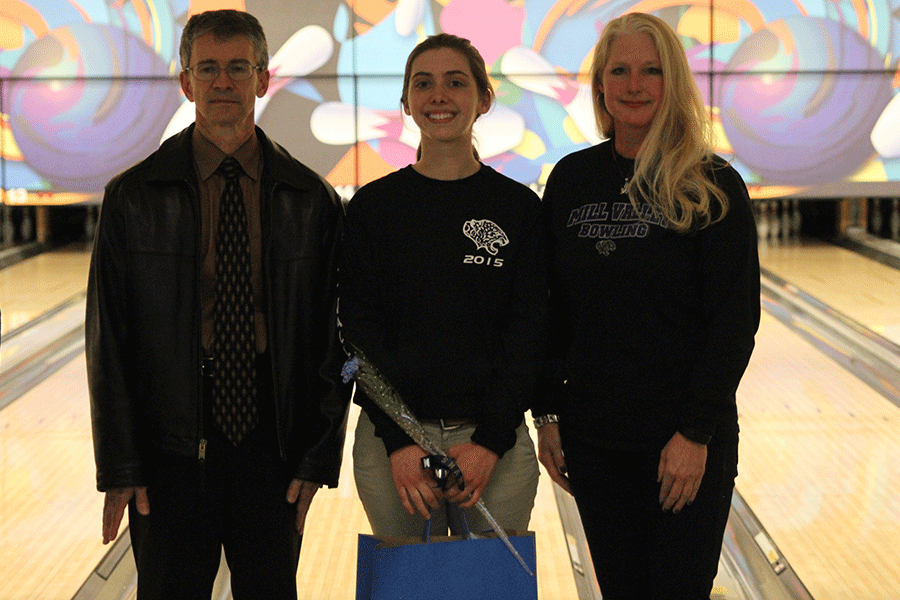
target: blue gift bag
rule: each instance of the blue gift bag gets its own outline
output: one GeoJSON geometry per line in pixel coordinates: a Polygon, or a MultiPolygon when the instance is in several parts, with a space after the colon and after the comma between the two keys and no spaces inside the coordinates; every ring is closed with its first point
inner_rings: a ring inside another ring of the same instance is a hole
{"type": "MultiPolygon", "coordinates": [[[[499,538],[490,536],[474,539],[458,536],[432,536],[429,541],[407,537],[377,537],[360,533],[358,541],[357,580],[357,600],[537,600],[537,578],[525,570],[499,538]]],[[[510,541],[528,565],[532,573],[536,573],[536,558],[534,532],[508,532],[510,541]]]]}

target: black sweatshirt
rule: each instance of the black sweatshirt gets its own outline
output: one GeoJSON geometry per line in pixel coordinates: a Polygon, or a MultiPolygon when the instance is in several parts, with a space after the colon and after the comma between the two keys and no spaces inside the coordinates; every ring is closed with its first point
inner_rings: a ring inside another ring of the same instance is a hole
{"type": "MultiPolygon", "coordinates": [[[[407,167],[362,187],[348,204],[345,226],[345,255],[341,288],[340,315],[345,341],[358,347],[385,374],[418,418],[471,418],[478,422],[472,440],[502,456],[515,442],[515,430],[532,401],[544,357],[547,305],[547,269],[539,199],[533,191],[484,165],[476,174],[460,180],[442,181],[428,178],[407,167]]],[[[356,400],[371,418],[389,453],[413,442],[368,398],[357,390],[356,400]]]]}
{"type": "Polygon", "coordinates": [[[614,162],[610,141],[566,156],[551,172],[544,195],[545,221],[550,230],[549,259],[551,266],[550,375],[534,413],[559,413],[567,427],[605,447],[621,449],[659,449],[677,430],[700,442],[711,436],[737,434],[737,414],[734,393],[749,361],[760,316],[760,280],[755,222],[744,182],[735,170],[719,158],[710,174],[729,198],[729,209],[724,219],[695,233],[681,234],[662,226],[647,207],[636,212],[620,189],[635,164],[620,157],[614,162]]]}

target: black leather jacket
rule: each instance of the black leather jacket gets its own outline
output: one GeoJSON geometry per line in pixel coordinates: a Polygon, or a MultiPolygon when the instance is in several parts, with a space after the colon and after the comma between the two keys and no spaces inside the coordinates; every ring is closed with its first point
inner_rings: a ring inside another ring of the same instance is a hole
{"type": "MultiPolygon", "coordinates": [[[[145,485],[143,462],[149,450],[187,456],[199,456],[203,426],[199,277],[200,206],[191,150],[192,126],[162,143],[160,149],[107,184],[90,268],[86,312],[86,350],[98,490],[145,485]]],[[[331,186],[256,129],[266,165],[261,183],[263,247],[263,273],[279,445],[284,459],[295,466],[295,478],[337,486],[350,391],[339,379],[344,356],[338,337],[336,276],[343,214],[341,203],[331,186]]]]}

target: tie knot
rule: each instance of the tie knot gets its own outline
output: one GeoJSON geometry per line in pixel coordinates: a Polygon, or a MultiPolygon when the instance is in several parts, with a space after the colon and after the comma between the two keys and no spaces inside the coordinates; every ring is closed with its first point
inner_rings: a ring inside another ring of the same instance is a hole
{"type": "Polygon", "coordinates": [[[241,166],[235,158],[228,156],[219,164],[218,171],[227,179],[225,180],[237,179],[242,171],[241,166]]]}

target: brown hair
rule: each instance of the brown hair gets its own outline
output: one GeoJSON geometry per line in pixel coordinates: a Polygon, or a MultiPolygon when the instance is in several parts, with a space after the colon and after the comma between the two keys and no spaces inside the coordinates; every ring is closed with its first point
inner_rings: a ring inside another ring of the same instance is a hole
{"type": "MultiPolygon", "coordinates": [[[[401,103],[406,109],[408,105],[408,90],[412,74],[412,66],[416,58],[427,51],[444,48],[448,48],[456,51],[466,58],[469,67],[476,84],[476,88],[480,98],[488,94],[493,101],[494,91],[488,75],[484,59],[479,52],[468,39],[445,33],[441,33],[428,37],[417,45],[411,52],[406,63],[401,99],[401,103]]],[[[421,158],[421,143],[416,152],[417,160],[421,158]]],[[[478,153],[473,145],[473,153],[476,159],[480,159],[478,153]]]]}
{"type": "Polygon", "coordinates": [[[180,47],[180,57],[183,69],[190,67],[190,62],[193,42],[200,36],[211,33],[219,40],[226,40],[236,36],[247,36],[253,45],[257,59],[256,65],[264,71],[268,66],[268,49],[265,34],[259,21],[251,14],[237,10],[225,9],[204,12],[191,16],[182,32],[180,47]]]}
{"type": "Polygon", "coordinates": [[[484,59],[479,52],[468,39],[445,33],[442,33],[428,37],[417,45],[411,52],[406,63],[401,100],[402,105],[406,108],[408,101],[408,89],[412,73],[413,62],[423,53],[430,50],[445,48],[455,50],[466,58],[473,76],[480,97],[489,94],[493,100],[494,91],[488,75],[484,59]]]}

